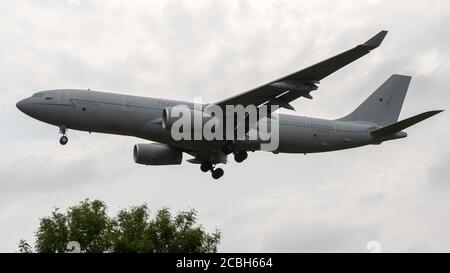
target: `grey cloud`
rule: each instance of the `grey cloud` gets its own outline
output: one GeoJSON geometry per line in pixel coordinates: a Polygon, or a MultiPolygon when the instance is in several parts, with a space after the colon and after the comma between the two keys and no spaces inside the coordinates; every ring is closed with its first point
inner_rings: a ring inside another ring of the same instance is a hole
{"type": "Polygon", "coordinates": [[[346,223],[335,223],[327,221],[316,221],[309,223],[303,223],[299,225],[289,226],[278,230],[273,234],[268,234],[268,240],[264,242],[263,248],[265,251],[288,252],[367,252],[366,246],[369,242],[376,241],[379,237],[379,227],[369,226],[359,226],[346,223]]]}
{"type": "Polygon", "coordinates": [[[429,169],[428,178],[426,182],[426,186],[430,188],[439,192],[440,191],[448,192],[450,189],[450,152],[447,151],[447,155],[444,156],[429,169]]]}
{"type": "Polygon", "coordinates": [[[381,203],[384,199],[385,198],[383,194],[381,193],[372,193],[374,194],[370,194],[361,198],[360,201],[361,205],[370,205],[377,204],[381,203]]]}

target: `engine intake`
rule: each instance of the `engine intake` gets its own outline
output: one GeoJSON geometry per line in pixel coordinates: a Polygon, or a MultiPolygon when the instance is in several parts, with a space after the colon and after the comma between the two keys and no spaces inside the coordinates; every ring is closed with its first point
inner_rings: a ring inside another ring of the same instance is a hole
{"type": "Polygon", "coordinates": [[[214,118],[210,113],[192,109],[185,105],[179,105],[172,107],[164,108],[162,114],[162,129],[169,131],[172,129],[172,125],[179,119],[184,115],[189,115],[188,120],[189,118],[190,124],[190,131],[194,131],[196,123],[197,121],[200,126],[200,130],[202,129],[204,124],[211,119],[214,118]],[[173,114],[174,113],[182,113],[181,115],[173,114]]]}

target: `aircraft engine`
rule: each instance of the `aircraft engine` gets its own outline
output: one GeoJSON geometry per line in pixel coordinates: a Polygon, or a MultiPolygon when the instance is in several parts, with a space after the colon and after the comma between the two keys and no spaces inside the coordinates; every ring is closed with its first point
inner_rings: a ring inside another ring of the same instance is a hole
{"type": "Polygon", "coordinates": [[[181,164],[182,160],[182,152],[174,149],[166,145],[154,143],[148,144],[135,144],[133,154],[135,163],[146,165],[177,165],[181,164]]]}
{"type": "Polygon", "coordinates": [[[162,118],[162,129],[169,131],[172,129],[172,125],[186,113],[190,115],[190,126],[192,133],[196,129],[195,125],[199,125],[198,129],[202,130],[203,126],[206,122],[214,117],[210,114],[206,112],[202,112],[197,110],[191,109],[183,105],[172,107],[163,109],[162,118]],[[179,113],[183,113],[182,115],[176,115],[179,113]],[[172,114],[175,112],[175,115],[172,114]]]}

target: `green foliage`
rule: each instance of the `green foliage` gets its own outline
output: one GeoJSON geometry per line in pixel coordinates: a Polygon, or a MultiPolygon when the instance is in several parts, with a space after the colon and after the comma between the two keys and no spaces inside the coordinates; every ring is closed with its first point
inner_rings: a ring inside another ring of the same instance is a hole
{"type": "Polygon", "coordinates": [[[115,252],[149,252],[154,247],[147,241],[145,241],[145,233],[148,227],[149,212],[146,205],[142,205],[140,206],[133,207],[128,210],[121,210],[113,221],[113,234],[112,238],[113,248],[115,252]]]}
{"type": "Polygon", "coordinates": [[[67,213],[67,223],[69,234],[69,241],[76,241],[80,243],[81,248],[81,252],[99,253],[109,250],[111,246],[109,238],[110,230],[110,219],[106,213],[107,207],[104,202],[97,200],[91,202],[88,200],[83,201],[77,206],[70,207],[67,213]]]}
{"type": "MultiPolygon", "coordinates": [[[[61,213],[58,209],[54,209],[51,216],[40,219],[40,224],[36,234],[36,243],[35,248],[37,252],[67,252],[66,246],[69,241],[75,241],[79,243],[82,252],[92,253],[101,252],[120,252],[131,253],[160,252],[164,253],[169,252],[216,252],[222,234],[217,230],[211,234],[207,233],[201,225],[197,225],[197,213],[194,209],[183,211],[173,215],[168,208],[161,208],[151,220],[148,205],[133,206],[128,209],[120,210],[116,217],[111,218],[107,214],[107,207],[105,203],[99,200],[91,201],[87,199],[74,206],[70,207],[66,213],[61,213]]],[[[19,244],[19,252],[31,252],[31,247],[22,239],[19,244]]]]}
{"type": "Polygon", "coordinates": [[[36,233],[36,245],[35,247],[38,252],[65,252],[66,248],[66,245],[69,240],[69,232],[67,215],[59,212],[57,207],[52,213],[52,217],[45,217],[40,220],[40,224],[38,229],[36,233]]]}

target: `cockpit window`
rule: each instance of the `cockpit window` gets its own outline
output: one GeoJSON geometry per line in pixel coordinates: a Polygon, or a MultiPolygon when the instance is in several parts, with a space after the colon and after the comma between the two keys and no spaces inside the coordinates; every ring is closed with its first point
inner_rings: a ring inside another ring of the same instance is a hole
{"type": "Polygon", "coordinates": [[[42,93],[35,93],[35,95],[34,93],[32,97],[42,97],[45,95],[42,93]]]}

